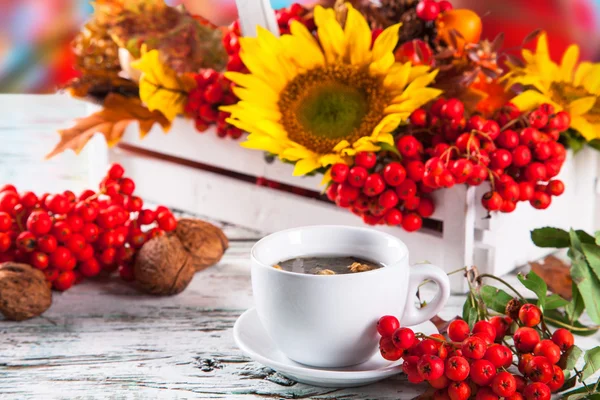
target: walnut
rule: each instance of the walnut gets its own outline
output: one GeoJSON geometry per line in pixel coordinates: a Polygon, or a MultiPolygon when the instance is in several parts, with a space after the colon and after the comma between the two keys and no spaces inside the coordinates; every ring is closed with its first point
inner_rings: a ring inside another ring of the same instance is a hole
{"type": "Polygon", "coordinates": [[[52,293],[43,273],[27,264],[8,262],[0,265],[0,312],[9,320],[19,321],[35,317],[40,315],[48,309],[52,303],[52,293]]]}
{"type": "Polygon", "coordinates": [[[137,255],[134,267],[134,272],[135,278],[141,288],[148,293],[158,295],[172,295],[177,294],[184,290],[188,285],[196,272],[193,266],[191,257],[188,253],[179,239],[174,235],[156,237],[145,243],[137,255]]]}
{"type": "Polygon", "coordinates": [[[322,270],[318,270],[320,271],[316,272],[316,275],[333,275],[337,274],[333,271],[329,269],[324,269],[322,270]]]}
{"type": "Polygon", "coordinates": [[[219,261],[228,247],[228,240],[221,229],[207,222],[193,219],[180,219],[177,224],[175,234],[192,257],[192,263],[196,271],[200,271],[219,262],[219,261]]]}
{"type": "Polygon", "coordinates": [[[372,265],[355,262],[351,265],[347,268],[353,273],[363,272],[370,271],[378,268],[372,265]]]}

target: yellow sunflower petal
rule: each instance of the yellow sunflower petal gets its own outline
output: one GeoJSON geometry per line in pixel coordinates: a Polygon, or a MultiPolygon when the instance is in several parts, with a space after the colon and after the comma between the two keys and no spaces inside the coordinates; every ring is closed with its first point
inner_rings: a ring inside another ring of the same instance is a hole
{"type": "Polygon", "coordinates": [[[595,104],[596,100],[596,96],[590,96],[578,99],[571,102],[568,107],[568,111],[571,115],[571,117],[575,116],[579,116],[584,114],[591,110],[595,104]]]}
{"type": "Polygon", "coordinates": [[[344,159],[341,155],[337,154],[326,154],[328,155],[320,156],[319,161],[320,165],[324,167],[338,163],[345,163],[344,159]]]}
{"type": "Polygon", "coordinates": [[[600,137],[600,126],[595,126],[589,122],[584,118],[580,116],[571,118],[571,127],[577,131],[589,141],[600,137]]]}
{"type": "Polygon", "coordinates": [[[590,62],[583,62],[581,63],[580,63],[575,72],[573,83],[576,86],[581,86],[585,78],[592,69],[594,65],[590,62]]]}
{"type": "Polygon", "coordinates": [[[595,94],[600,94],[600,64],[595,64],[588,74],[584,82],[583,81],[583,86],[586,88],[588,92],[595,94]]]}
{"type": "Polygon", "coordinates": [[[393,135],[390,133],[380,133],[376,138],[376,142],[379,143],[385,143],[392,146],[395,144],[393,135]]]}
{"type": "Polygon", "coordinates": [[[382,133],[387,133],[391,132],[396,129],[402,120],[401,116],[398,114],[390,114],[385,116],[375,128],[372,136],[376,136],[382,133]]]}
{"type": "Polygon", "coordinates": [[[225,77],[238,85],[248,89],[252,91],[256,91],[261,93],[271,99],[275,102],[278,100],[278,93],[273,90],[272,86],[261,80],[257,77],[255,75],[239,73],[240,72],[225,72],[225,77]]]}
{"type": "Polygon", "coordinates": [[[395,62],[395,57],[393,53],[388,53],[388,54],[371,63],[369,67],[370,74],[380,75],[384,75],[390,68],[395,62]]]}
{"type": "Polygon", "coordinates": [[[301,176],[311,172],[320,167],[319,162],[314,158],[306,158],[308,159],[303,159],[296,162],[295,167],[293,172],[293,176],[301,176]]]}
{"type": "Polygon", "coordinates": [[[281,158],[291,161],[295,161],[306,158],[313,158],[317,155],[315,153],[303,147],[294,147],[286,149],[280,153],[281,158]]]}
{"type": "Polygon", "coordinates": [[[346,3],[348,10],[344,32],[348,44],[349,58],[352,65],[363,65],[370,62],[371,54],[370,50],[371,42],[371,31],[367,22],[361,14],[348,3],[346,3]]]}
{"type": "Polygon", "coordinates": [[[385,29],[376,39],[372,49],[373,61],[376,62],[381,59],[385,57],[389,54],[393,53],[399,39],[398,33],[400,28],[401,24],[395,24],[385,29]]]}
{"type": "Polygon", "coordinates": [[[513,98],[511,101],[518,109],[524,111],[528,111],[539,106],[544,103],[550,103],[554,105],[559,111],[563,110],[561,106],[555,103],[549,98],[542,94],[536,91],[532,90],[528,90],[513,98]]]}
{"type": "Polygon", "coordinates": [[[346,140],[342,140],[331,150],[334,152],[340,152],[341,150],[350,146],[350,143],[346,140]]]}
{"type": "Polygon", "coordinates": [[[579,47],[573,44],[567,49],[563,55],[560,68],[560,79],[567,82],[571,82],[573,78],[573,73],[574,69],[579,57],[579,47]]]}
{"type": "Polygon", "coordinates": [[[373,139],[368,137],[363,137],[353,143],[352,151],[348,151],[348,155],[354,155],[358,152],[376,152],[380,150],[380,146],[373,142],[373,139]]]}
{"type": "Polygon", "coordinates": [[[295,63],[301,68],[308,69],[323,65],[325,62],[325,58],[318,44],[315,39],[308,30],[305,25],[297,21],[293,21],[290,28],[291,30],[291,35],[285,35],[280,39],[283,41],[284,45],[291,53],[291,61],[295,63]]]}
{"type": "Polygon", "coordinates": [[[333,9],[326,9],[318,5],[314,10],[314,16],[320,42],[324,52],[326,60],[331,63],[342,57],[345,52],[345,45],[346,43],[344,33],[340,25],[335,18],[335,13],[333,9]]]}
{"type": "Polygon", "coordinates": [[[404,64],[398,63],[392,66],[386,75],[384,79],[384,86],[388,88],[392,91],[398,90],[403,90],[409,82],[409,78],[411,73],[411,64],[412,63],[408,62],[404,64]]]}
{"type": "Polygon", "coordinates": [[[324,174],[322,179],[320,183],[321,186],[324,186],[329,184],[329,181],[330,183],[332,179],[331,174],[331,168],[329,168],[324,174]]]}
{"type": "Polygon", "coordinates": [[[258,150],[266,151],[273,154],[279,154],[284,148],[278,141],[273,139],[266,136],[262,136],[258,135],[250,134],[245,142],[240,143],[241,146],[246,148],[258,150]]]}
{"type": "Polygon", "coordinates": [[[287,135],[285,129],[282,125],[277,122],[272,121],[263,119],[256,122],[257,128],[261,130],[264,134],[269,136],[273,138],[283,139],[287,138],[287,135]]]}

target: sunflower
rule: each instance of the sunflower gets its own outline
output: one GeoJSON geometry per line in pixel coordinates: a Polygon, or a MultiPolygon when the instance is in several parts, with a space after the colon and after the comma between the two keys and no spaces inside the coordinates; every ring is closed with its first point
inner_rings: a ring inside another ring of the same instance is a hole
{"type": "Polygon", "coordinates": [[[266,30],[258,27],[257,38],[240,38],[242,60],[250,73],[227,72],[225,76],[236,84],[234,92],[240,100],[236,105],[221,107],[232,114],[228,122],[250,133],[242,146],[269,152],[288,162],[295,163],[294,176],[303,175],[338,162],[351,163],[353,156],[360,151],[379,151],[382,143],[394,145],[392,133],[402,120],[406,120],[415,109],[440,95],[440,90],[427,87],[435,78],[437,71],[430,72],[429,67],[396,63],[393,52],[398,40],[399,24],[382,31],[371,48],[371,31],[364,17],[349,5],[345,28],[337,22],[334,10],[317,6],[314,11],[319,41],[299,22],[292,22],[290,34],[277,38],[266,30]]]}
{"type": "Polygon", "coordinates": [[[550,59],[546,32],[542,33],[538,40],[535,54],[528,50],[523,50],[522,54],[525,61],[525,67],[510,65],[511,70],[507,76],[509,87],[519,83],[528,89],[511,100],[520,110],[527,111],[545,103],[550,103],[559,111],[565,110],[571,115],[571,128],[577,131],[589,141],[600,137],[600,63],[582,62],[578,64],[579,52],[579,46],[571,45],[563,55],[560,65],[550,59]]]}

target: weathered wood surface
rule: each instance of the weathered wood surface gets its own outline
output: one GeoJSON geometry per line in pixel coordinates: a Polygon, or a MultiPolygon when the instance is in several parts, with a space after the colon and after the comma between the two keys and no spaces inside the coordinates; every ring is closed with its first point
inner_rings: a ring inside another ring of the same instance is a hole
{"type": "MultiPolygon", "coordinates": [[[[224,229],[231,241],[231,247],[219,264],[197,274],[189,287],[181,295],[166,298],[143,295],[116,278],[99,282],[86,282],[64,293],[55,293],[52,307],[42,317],[18,323],[0,320],[0,399],[178,399],[213,398],[238,399],[291,398],[332,399],[409,399],[418,395],[424,387],[409,385],[401,375],[370,386],[350,389],[324,389],[296,383],[248,359],[235,347],[232,336],[232,327],[237,317],[252,305],[249,271],[249,250],[261,232],[225,225],[224,229]]],[[[70,118],[85,114],[85,108],[49,97],[32,103],[30,98],[0,96],[0,184],[11,182],[24,189],[48,190],[81,189],[89,186],[87,158],[69,154],[61,155],[49,163],[42,163],[41,158],[56,139],[54,132],[70,118]]],[[[459,314],[464,298],[454,295],[441,315],[447,319],[459,314]]],[[[590,348],[598,344],[598,336],[577,341],[582,348],[590,348]]],[[[426,287],[425,298],[431,298],[434,292],[426,287]]],[[[507,278],[513,283],[517,280],[514,276],[507,278]]]]}

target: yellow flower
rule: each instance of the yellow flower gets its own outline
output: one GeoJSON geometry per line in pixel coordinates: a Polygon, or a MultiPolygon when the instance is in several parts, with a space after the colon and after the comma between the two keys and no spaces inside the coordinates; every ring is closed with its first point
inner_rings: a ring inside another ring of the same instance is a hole
{"type": "Polygon", "coordinates": [[[544,103],[550,103],[559,111],[565,110],[571,115],[571,128],[577,131],[589,141],[600,137],[600,63],[582,62],[578,64],[579,52],[579,46],[571,45],[564,53],[560,64],[554,62],[550,59],[546,32],[542,33],[538,40],[535,54],[528,50],[523,50],[522,54],[525,61],[525,67],[520,67],[510,64],[511,70],[507,76],[509,87],[515,84],[521,84],[529,89],[511,100],[518,108],[525,111],[535,108],[544,103]]]}
{"type": "Polygon", "coordinates": [[[237,104],[221,108],[231,113],[230,123],[251,134],[241,146],[278,155],[280,159],[295,163],[294,175],[303,175],[338,162],[349,163],[358,151],[377,151],[381,149],[379,143],[393,144],[392,133],[402,120],[406,120],[412,111],[438,96],[442,91],[427,87],[435,78],[437,71],[430,72],[428,67],[396,63],[393,52],[398,40],[399,25],[390,26],[377,39],[371,49],[371,31],[364,17],[348,4],[347,20],[344,28],[337,22],[334,10],[316,7],[314,14],[318,32],[319,41],[301,23],[293,22],[290,35],[285,35],[278,39],[264,29],[259,28],[257,38],[241,38],[241,57],[250,74],[228,72],[225,76],[237,85],[233,90],[240,100],[237,104]]]}

